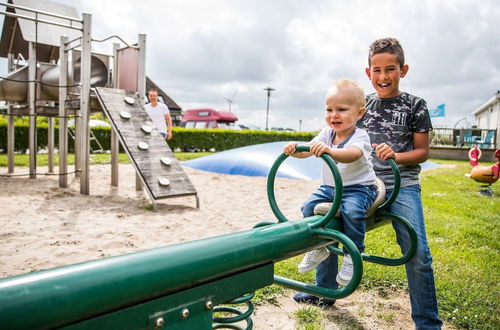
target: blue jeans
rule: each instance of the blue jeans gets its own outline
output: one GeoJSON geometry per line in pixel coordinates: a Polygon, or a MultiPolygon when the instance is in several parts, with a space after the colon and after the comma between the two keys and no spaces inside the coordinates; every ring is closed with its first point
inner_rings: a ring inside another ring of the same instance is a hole
{"type": "MultiPolygon", "coordinates": [[[[418,240],[418,247],[415,256],[405,265],[410,296],[412,318],[417,329],[440,329],[443,322],[439,319],[437,301],[432,264],[432,259],[427,242],[419,184],[411,186],[402,187],[397,198],[388,210],[405,218],[409,221],[417,232],[418,240]]],[[[337,289],[336,275],[338,271],[338,266],[337,255],[331,253],[328,258],[316,267],[316,285],[333,289],[337,289]]],[[[409,249],[410,241],[407,233],[403,226],[398,223],[392,225],[396,232],[397,240],[403,253],[409,249]]],[[[392,192],[387,190],[387,197],[392,192]]]]}
{"type": "MultiPolygon", "coordinates": [[[[361,252],[365,249],[364,240],[366,229],[366,212],[376,198],[376,185],[367,186],[359,185],[344,186],[340,208],[343,224],[344,233],[351,239],[361,252]]],[[[334,194],[334,187],[326,185],[321,185],[305,202],[301,209],[303,216],[306,217],[314,215],[314,207],[318,204],[325,202],[332,202],[334,194]]]]}

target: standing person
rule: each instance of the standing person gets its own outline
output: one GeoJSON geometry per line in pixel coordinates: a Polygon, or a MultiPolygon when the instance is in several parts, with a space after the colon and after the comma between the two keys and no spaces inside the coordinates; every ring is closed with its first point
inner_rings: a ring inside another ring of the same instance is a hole
{"type": "Polygon", "coordinates": [[[145,105],[145,109],[148,114],[152,119],[161,135],[169,141],[172,137],[172,122],[170,112],[168,108],[165,104],[158,102],[158,91],[155,89],[151,89],[148,93],[149,103],[145,105]]]}
{"type": "MultiPolygon", "coordinates": [[[[305,158],[313,155],[319,157],[325,152],[338,162],[337,166],[343,181],[343,193],[340,208],[345,234],[351,239],[360,251],[364,250],[364,240],[366,229],[366,212],[377,196],[376,178],[371,161],[371,147],[369,137],[366,131],[356,127],[357,121],[362,118],[365,112],[365,94],[361,87],[353,81],[341,79],[328,92],[326,98],[326,111],[325,120],[327,124],[310,143],[310,152],[296,152],[297,143],[293,142],[286,144],[282,150],[285,154],[299,158],[305,158]]],[[[326,202],[332,202],[335,189],[333,176],[328,166],[324,163],[322,173],[322,184],[306,201],[301,209],[303,216],[308,217],[314,215],[314,207],[318,204],[326,202]]],[[[326,247],[307,252],[299,267],[299,272],[304,273],[312,269],[331,254],[326,247]]],[[[353,267],[350,255],[346,253],[343,262],[341,270],[337,275],[336,280],[339,284],[347,285],[353,276],[353,267]]],[[[320,299],[304,293],[299,293],[293,298],[298,301],[307,301],[331,306],[335,301],[330,299],[320,299]]]]}
{"type": "MultiPolygon", "coordinates": [[[[374,165],[376,173],[386,184],[389,195],[394,184],[390,166],[384,161],[390,158],[395,159],[401,173],[401,187],[397,198],[387,211],[398,214],[408,219],[418,234],[418,246],[415,256],[405,266],[409,288],[412,318],[417,329],[439,329],[443,326],[438,314],[438,306],[432,264],[432,257],[427,242],[419,179],[420,163],[425,162],[429,154],[429,136],[432,126],[426,102],[421,98],[399,90],[399,80],[407,74],[409,67],[405,63],[404,52],[398,40],[391,38],[382,38],[371,43],[366,73],[377,93],[367,96],[367,112],[361,122],[369,134],[377,155],[374,165]]],[[[399,223],[394,225],[398,242],[403,253],[409,249],[410,239],[405,229],[399,223]]]]}
{"type": "MultiPolygon", "coordinates": [[[[431,122],[426,103],[423,99],[399,90],[399,80],[407,75],[409,67],[405,64],[404,53],[399,41],[393,38],[385,38],[374,41],[370,47],[366,73],[376,92],[367,96],[366,113],[360,122],[369,134],[378,158],[373,158],[374,170],[387,186],[387,197],[391,194],[394,183],[391,167],[384,161],[392,157],[398,165],[401,175],[401,187],[397,198],[387,210],[407,218],[417,232],[418,246],[415,256],[405,265],[410,295],[411,315],[417,329],[439,329],[443,326],[438,314],[438,306],[432,264],[432,258],[427,241],[419,183],[420,163],[427,161],[429,150],[429,133],[432,129],[431,122]]],[[[337,258],[333,255],[318,265],[316,277],[320,286],[336,288],[334,279],[337,269],[337,258]]],[[[405,229],[398,223],[393,225],[402,253],[409,251],[410,239],[405,229]]]]}

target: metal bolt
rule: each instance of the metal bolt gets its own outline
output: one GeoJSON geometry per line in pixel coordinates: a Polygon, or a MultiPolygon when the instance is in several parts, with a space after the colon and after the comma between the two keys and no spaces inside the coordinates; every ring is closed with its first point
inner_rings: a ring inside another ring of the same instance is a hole
{"type": "Polygon", "coordinates": [[[205,307],[208,311],[209,310],[213,308],[213,305],[212,300],[211,302],[210,300],[205,303],[205,307]]]}
{"type": "Polygon", "coordinates": [[[189,311],[187,308],[184,308],[181,312],[181,318],[186,319],[189,315],[190,312],[189,311]]]}
{"type": "Polygon", "coordinates": [[[160,317],[156,319],[155,324],[156,328],[162,328],[164,326],[165,322],[165,320],[161,317],[160,317]]]}

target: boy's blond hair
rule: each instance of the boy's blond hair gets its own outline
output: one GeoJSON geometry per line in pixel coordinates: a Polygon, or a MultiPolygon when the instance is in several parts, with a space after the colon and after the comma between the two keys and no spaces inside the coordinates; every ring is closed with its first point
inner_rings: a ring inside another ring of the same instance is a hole
{"type": "Polygon", "coordinates": [[[332,95],[336,93],[341,89],[344,88],[349,88],[353,90],[356,95],[356,99],[360,108],[365,107],[366,103],[365,95],[364,90],[358,83],[352,80],[346,78],[342,78],[338,80],[334,82],[334,84],[328,91],[326,97],[327,99],[332,95]]]}

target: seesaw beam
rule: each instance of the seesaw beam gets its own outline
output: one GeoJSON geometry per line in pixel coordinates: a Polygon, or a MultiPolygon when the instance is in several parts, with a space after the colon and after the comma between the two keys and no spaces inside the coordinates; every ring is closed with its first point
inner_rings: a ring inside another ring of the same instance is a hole
{"type": "MultiPolygon", "coordinates": [[[[173,245],[156,249],[119,256],[1,279],[0,284],[0,324],[5,328],[11,329],[22,328],[26,329],[51,328],[65,326],[106,313],[161,297],[268,264],[292,257],[329,242],[313,235],[310,223],[316,221],[318,217],[312,217],[293,222],[281,223],[240,232],[173,245]]],[[[272,283],[272,273],[267,282],[272,283]]]]}

